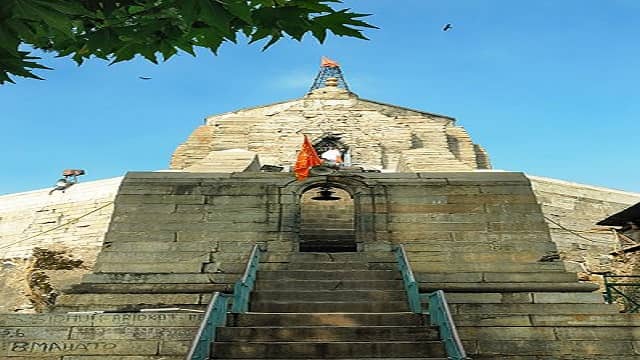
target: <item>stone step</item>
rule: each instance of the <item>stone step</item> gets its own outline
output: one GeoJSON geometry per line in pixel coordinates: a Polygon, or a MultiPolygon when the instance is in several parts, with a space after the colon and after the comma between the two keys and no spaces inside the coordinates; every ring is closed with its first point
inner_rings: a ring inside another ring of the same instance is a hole
{"type": "Polygon", "coordinates": [[[559,327],[565,326],[586,327],[607,327],[612,326],[635,327],[640,326],[640,314],[578,314],[531,314],[521,313],[519,314],[455,314],[454,319],[457,326],[536,326],[559,327]]]}
{"type": "Polygon", "coordinates": [[[257,327],[264,326],[302,326],[306,327],[313,326],[423,326],[428,323],[428,316],[406,312],[363,313],[264,313],[250,312],[242,314],[229,314],[227,320],[229,326],[257,327]]]}
{"type": "Polygon", "coordinates": [[[99,262],[94,269],[95,272],[100,273],[195,273],[202,272],[206,262],[197,261],[193,262],[186,261],[184,262],[167,262],[147,263],[125,262],[118,261],[118,262],[99,262]]]}
{"type": "Polygon", "coordinates": [[[441,250],[428,252],[414,253],[410,254],[410,261],[413,263],[428,262],[432,261],[439,262],[448,261],[463,262],[486,263],[492,263],[504,261],[515,262],[525,262],[529,263],[538,261],[546,253],[539,251],[529,251],[525,249],[512,251],[498,251],[476,250],[463,251],[461,248],[454,250],[441,250]]]}
{"type": "MultiPolygon", "coordinates": [[[[259,264],[259,271],[303,270],[312,270],[316,271],[321,270],[327,271],[334,270],[396,270],[398,265],[391,263],[377,263],[349,262],[344,263],[338,262],[332,262],[322,263],[314,262],[304,263],[298,262],[294,263],[284,262],[275,262],[267,263],[263,262],[259,264]]],[[[230,270],[238,273],[242,265],[238,264],[226,264],[218,267],[222,267],[225,271],[230,270]]],[[[205,270],[209,268],[206,266],[205,270]]]]}
{"type": "Polygon", "coordinates": [[[536,282],[558,282],[563,283],[574,282],[578,281],[576,273],[562,271],[560,272],[503,272],[470,272],[438,273],[414,272],[415,276],[420,282],[431,283],[452,283],[450,282],[461,283],[467,282],[476,283],[514,283],[523,282],[527,283],[536,282]]]}
{"type": "Polygon", "coordinates": [[[316,238],[320,239],[329,237],[342,236],[353,236],[355,232],[355,229],[332,228],[320,228],[322,229],[314,228],[300,228],[300,236],[303,237],[307,237],[307,236],[316,238]]]}
{"type": "Polygon", "coordinates": [[[458,326],[457,328],[460,336],[465,341],[474,339],[509,340],[543,340],[552,341],[559,340],[563,341],[568,340],[588,340],[597,341],[620,340],[637,340],[640,335],[640,328],[636,327],[588,327],[560,326],[514,327],[510,326],[492,327],[480,327],[458,326]]]}
{"type": "Polygon", "coordinates": [[[406,293],[402,291],[368,290],[343,290],[321,291],[317,290],[313,291],[284,291],[280,290],[268,291],[263,290],[252,293],[251,301],[260,302],[284,302],[288,301],[293,302],[323,302],[332,301],[347,302],[352,301],[356,302],[361,301],[371,301],[375,302],[390,301],[406,301],[406,293]]]}
{"type": "Polygon", "coordinates": [[[504,272],[508,273],[521,272],[529,272],[533,273],[546,272],[565,272],[566,270],[562,262],[519,263],[510,262],[505,260],[504,262],[497,261],[492,263],[454,262],[440,262],[418,263],[412,262],[412,268],[414,272],[429,273],[436,273],[449,272],[453,273],[468,272],[504,272]]]}
{"type": "Polygon", "coordinates": [[[626,314],[575,314],[571,315],[563,314],[548,314],[531,315],[531,321],[532,325],[539,326],[559,326],[563,325],[568,326],[590,326],[594,327],[605,326],[626,326],[631,327],[636,326],[640,326],[640,313],[626,314]]]}
{"type": "Polygon", "coordinates": [[[136,304],[118,305],[114,304],[110,305],[106,304],[101,305],[85,304],[61,305],[55,305],[51,311],[53,313],[61,314],[65,313],[88,312],[104,311],[117,313],[124,312],[134,312],[159,309],[162,311],[174,310],[176,308],[187,311],[196,311],[203,314],[206,309],[207,303],[201,304],[158,304],[154,305],[142,304],[136,304]]]}
{"type": "Polygon", "coordinates": [[[40,314],[0,314],[0,326],[5,327],[19,327],[23,328],[38,327],[87,327],[91,326],[100,327],[123,326],[146,327],[166,327],[175,326],[182,327],[199,326],[203,317],[203,313],[165,312],[135,312],[131,313],[65,314],[52,313],[40,314]]]}
{"type": "MultiPolygon", "coordinates": [[[[261,262],[271,262],[282,261],[295,263],[296,262],[301,262],[305,263],[310,262],[367,262],[371,255],[363,252],[347,252],[343,253],[337,252],[332,253],[320,252],[316,253],[312,252],[298,253],[300,252],[288,253],[278,253],[269,251],[265,255],[263,260],[261,257],[261,262]]],[[[395,260],[390,252],[386,258],[391,261],[395,260]]]]}
{"type": "MultiPolygon", "coordinates": [[[[492,356],[501,359],[505,356],[545,356],[549,359],[565,359],[565,355],[573,356],[577,359],[585,359],[584,355],[593,356],[600,359],[610,359],[610,356],[627,356],[637,353],[634,347],[634,341],[622,340],[618,341],[610,340],[595,341],[591,340],[565,340],[561,341],[535,340],[497,340],[488,339],[484,340],[476,340],[477,347],[484,356],[492,356]]],[[[468,351],[471,357],[475,359],[474,351],[468,351]]]]}
{"type": "Polygon", "coordinates": [[[385,301],[381,302],[371,301],[366,301],[358,302],[352,301],[346,302],[334,301],[312,302],[292,302],[262,301],[260,302],[254,302],[250,304],[250,311],[255,312],[284,313],[294,313],[315,312],[319,313],[330,312],[370,312],[374,313],[381,312],[397,312],[408,311],[408,305],[406,301],[385,301]]]}
{"type": "MultiPolygon", "coordinates": [[[[131,252],[171,252],[175,251],[184,252],[193,252],[214,251],[218,241],[181,241],[177,242],[159,241],[116,241],[111,243],[110,243],[103,248],[100,254],[101,259],[104,254],[114,252],[114,253],[131,252]]],[[[246,251],[246,256],[249,256],[249,251],[246,251]]]]}
{"type": "Polygon", "coordinates": [[[287,269],[294,270],[368,270],[368,263],[362,262],[293,262],[286,265],[287,269]]]}
{"type": "Polygon", "coordinates": [[[331,326],[297,327],[288,326],[286,327],[221,327],[216,330],[216,341],[249,342],[337,342],[356,341],[360,342],[379,341],[426,341],[439,340],[438,329],[421,326],[377,326],[373,327],[331,326]]]}
{"type": "Polygon", "coordinates": [[[209,294],[201,294],[193,293],[181,294],[177,293],[167,294],[113,294],[107,293],[105,294],[63,294],[56,299],[56,305],[63,306],[92,305],[114,305],[151,306],[197,304],[203,304],[203,297],[211,295],[209,294]]]}
{"type": "Polygon", "coordinates": [[[104,251],[99,254],[98,261],[96,265],[104,263],[125,263],[129,262],[144,263],[156,263],[160,262],[179,263],[200,263],[209,262],[211,258],[211,251],[207,248],[203,251],[186,251],[177,249],[172,251],[113,251],[113,248],[109,251],[104,251]]]}
{"type": "Polygon", "coordinates": [[[255,284],[255,291],[270,290],[402,290],[404,286],[401,280],[287,280],[283,281],[275,280],[258,280],[255,284]]]}
{"type": "Polygon", "coordinates": [[[442,343],[438,341],[412,342],[318,342],[311,343],[277,342],[264,343],[260,342],[249,343],[217,342],[212,346],[212,351],[219,358],[263,358],[288,359],[297,357],[307,359],[332,359],[348,357],[358,354],[358,356],[383,358],[388,357],[444,357],[445,353],[442,343]]]}
{"type": "Polygon", "coordinates": [[[611,314],[618,313],[617,306],[608,304],[575,304],[555,303],[551,304],[547,303],[545,304],[451,304],[450,309],[453,315],[464,314],[529,314],[533,315],[556,314],[611,314]]]}
{"type": "Polygon", "coordinates": [[[420,282],[420,288],[421,292],[430,292],[438,290],[442,290],[449,293],[460,292],[552,292],[585,292],[589,293],[596,290],[600,287],[594,283],[575,282],[565,283],[548,283],[536,282],[528,283],[524,282],[520,283],[509,283],[505,282],[495,283],[431,283],[420,282]]]}
{"type": "Polygon", "coordinates": [[[514,253],[518,251],[535,252],[539,252],[543,255],[547,253],[556,252],[557,250],[555,243],[549,241],[539,242],[525,240],[511,239],[504,240],[492,239],[492,241],[481,239],[477,241],[451,241],[444,239],[440,241],[426,240],[405,241],[404,246],[410,261],[413,261],[414,256],[427,256],[433,252],[445,252],[449,251],[453,254],[463,254],[475,252],[484,253],[514,253]]]}
{"type": "Polygon", "coordinates": [[[299,250],[302,252],[316,252],[320,251],[329,252],[338,252],[357,251],[357,245],[354,239],[346,239],[326,240],[310,240],[301,238],[299,245],[299,250]]]}
{"type": "Polygon", "coordinates": [[[232,284],[236,281],[241,278],[242,274],[203,273],[198,272],[194,273],[180,273],[176,274],[168,273],[101,273],[94,273],[83,275],[82,283],[105,284],[158,284],[173,283],[196,284],[218,283],[221,284],[232,284]]]}
{"type": "Polygon", "coordinates": [[[174,284],[170,283],[160,284],[133,284],[123,283],[119,284],[82,283],[74,285],[70,288],[63,291],[68,294],[99,294],[106,293],[119,294],[170,293],[211,293],[215,291],[226,292],[232,292],[234,287],[230,284],[174,284]]]}
{"type": "Polygon", "coordinates": [[[288,271],[259,271],[257,274],[258,281],[263,280],[394,280],[401,279],[401,275],[398,271],[382,270],[333,270],[329,271],[319,270],[290,270],[288,271]]]}
{"type": "Polygon", "coordinates": [[[446,299],[449,304],[493,303],[561,303],[565,304],[570,303],[583,304],[588,303],[599,304],[603,304],[604,300],[602,295],[598,293],[560,293],[550,292],[546,293],[526,292],[520,292],[516,293],[450,293],[446,294],[446,299]]]}

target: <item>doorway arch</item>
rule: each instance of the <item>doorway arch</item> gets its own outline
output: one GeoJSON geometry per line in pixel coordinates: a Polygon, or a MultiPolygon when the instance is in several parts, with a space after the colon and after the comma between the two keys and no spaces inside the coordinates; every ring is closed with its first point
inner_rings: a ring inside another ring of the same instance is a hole
{"type": "Polygon", "coordinates": [[[301,194],[300,201],[299,246],[299,252],[354,252],[358,250],[356,239],[355,209],[353,195],[349,192],[335,184],[321,183],[308,188],[301,194]]]}

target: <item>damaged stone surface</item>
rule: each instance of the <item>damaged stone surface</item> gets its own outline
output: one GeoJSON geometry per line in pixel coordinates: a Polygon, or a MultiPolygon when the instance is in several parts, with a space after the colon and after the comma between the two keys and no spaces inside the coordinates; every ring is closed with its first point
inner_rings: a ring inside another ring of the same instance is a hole
{"type": "Polygon", "coordinates": [[[45,189],[0,196],[0,261],[2,265],[0,269],[0,312],[25,312],[43,310],[52,299],[52,294],[58,293],[61,288],[78,282],[81,274],[91,268],[99,251],[113,211],[112,203],[122,178],[104,180],[75,184],[63,192],[57,191],[49,194],[50,189],[45,189]],[[59,256],[51,258],[60,264],[63,257],[82,261],[82,265],[72,269],[61,269],[45,262],[47,251],[59,252],[59,256]]]}
{"type": "Polygon", "coordinates": [[[558,256],[568,265],[568,270],[577,272],[582,280],[593,281],[602,284],[602,273],[609,272],[622,275],[640,274],[640,270],[635,264],[637,255],[632,254],[616,256],[610,253],[620,250],[623,245],[619,236],[614,231],[614,227],[596,226],[597,222],[640,201],[640,194],[546,178],[534,176],[528,176],[532,183],[533,189],[546,220],[552,238],[558,248],[558,256]]]}
{"type": "Polygon", "coordinates": [[[339,135],[344,143],[349,146],[354,165],[389,171],[466,171],[474,169],[487,169],[491,167],[488,156],[481,146],[473,143],[468,133],[461,127],[456,125],[454,118],[358,98],[355,94],[343,89],[327,87],[315,90],[300,99],[212,116],[206,119],[206,124],[197,128],[187,140],[177,148],[172,157],[171,169],[187,169],[195,167],[200,171],[222,172],[234,165],[221,159],[216,163],[207,160],[212,152],[233,149],[242,149],[257,153],[262,164],[278,165],[287,167],[293,165],[304,134],[308,135],[314,143],[327,133],[339,135]]]}

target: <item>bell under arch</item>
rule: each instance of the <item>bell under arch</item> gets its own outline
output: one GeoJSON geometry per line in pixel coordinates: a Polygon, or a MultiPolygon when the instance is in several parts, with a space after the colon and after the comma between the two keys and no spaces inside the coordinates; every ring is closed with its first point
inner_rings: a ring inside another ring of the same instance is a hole
{"type": "Polygon", "coordinates": [[[300,201],[299,244],[299,252],[354,252],[359,249],[356,242],[355,211],[353,196],[346,190],[329,183],[321,183],[308,188],[301,194],[300,201]]]}

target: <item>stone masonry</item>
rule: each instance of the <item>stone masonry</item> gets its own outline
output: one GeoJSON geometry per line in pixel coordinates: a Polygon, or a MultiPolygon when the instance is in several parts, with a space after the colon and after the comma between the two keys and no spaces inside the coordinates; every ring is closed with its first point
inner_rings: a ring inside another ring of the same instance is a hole
{"type": "Polygon", "coordinates": [[[29,299],[32,290],[27,279],[33,270],[32,256],[34,248],[42,248],[70,254],[74,258],[83,261],[82,267],[74,270],[56,270],[43,269],[50,284],[58,291],[62,287],[79,281],[82,274],[92,269],[97,254],[101,248],[113,209],[112,203],[122,178],[103,180],[76,184],[67,189],[64,193],[57,191],[49,195],[50,189],[46,189],[0,196],[0,259],[2,266],[0,273],[0,312],[9,312],[32,309],[33,305],[29,299]]]}
{"type": "MultiPolygon", "coordinates": [[[[293,164],[304,133],[316,142],[326,133],[340,134],[342,141],[352,149],[353,163],[367,168],[403,172],[430,171],[464,171],[490,168],[488,156],[479,145],[473,144],[468,134],[462,127],[456,126],[454,118],[395,106],[358,98],[355,94],[336,87],[326,87],[313,91],[301,99],[208,117],[205,124],[196,129],[186,142],[178,147],[172,156],[171,169],[189,169],[217,152],[233,149],[240,149],[256,153],[261,164],[288,166],[293,164]]],[[[198,166],[197,171],[226,171],[229,167],[226,161],[208,162],[208,167],[198,166]]],[[[236,165],[235,171],[243,171],[251,162],[236,165]]]]}
{"type": "Polygon", "coordinates": [[[619,240],[611,228],[594,225],[599,221],[640,201],[640,194],[599,187],[591,186],[535,176],[529,176],[537,199],[541,206],[553,240],[557,245],[559,253],[571,270],[582,274],[583,278],[595,281],[601,281],[600,277],[592,273],[612,272],[623,275],[631,275],[631,270],[627,267],[623,257],[611,255],[614,251],[619,250],[621,245],[619,240]]]}

